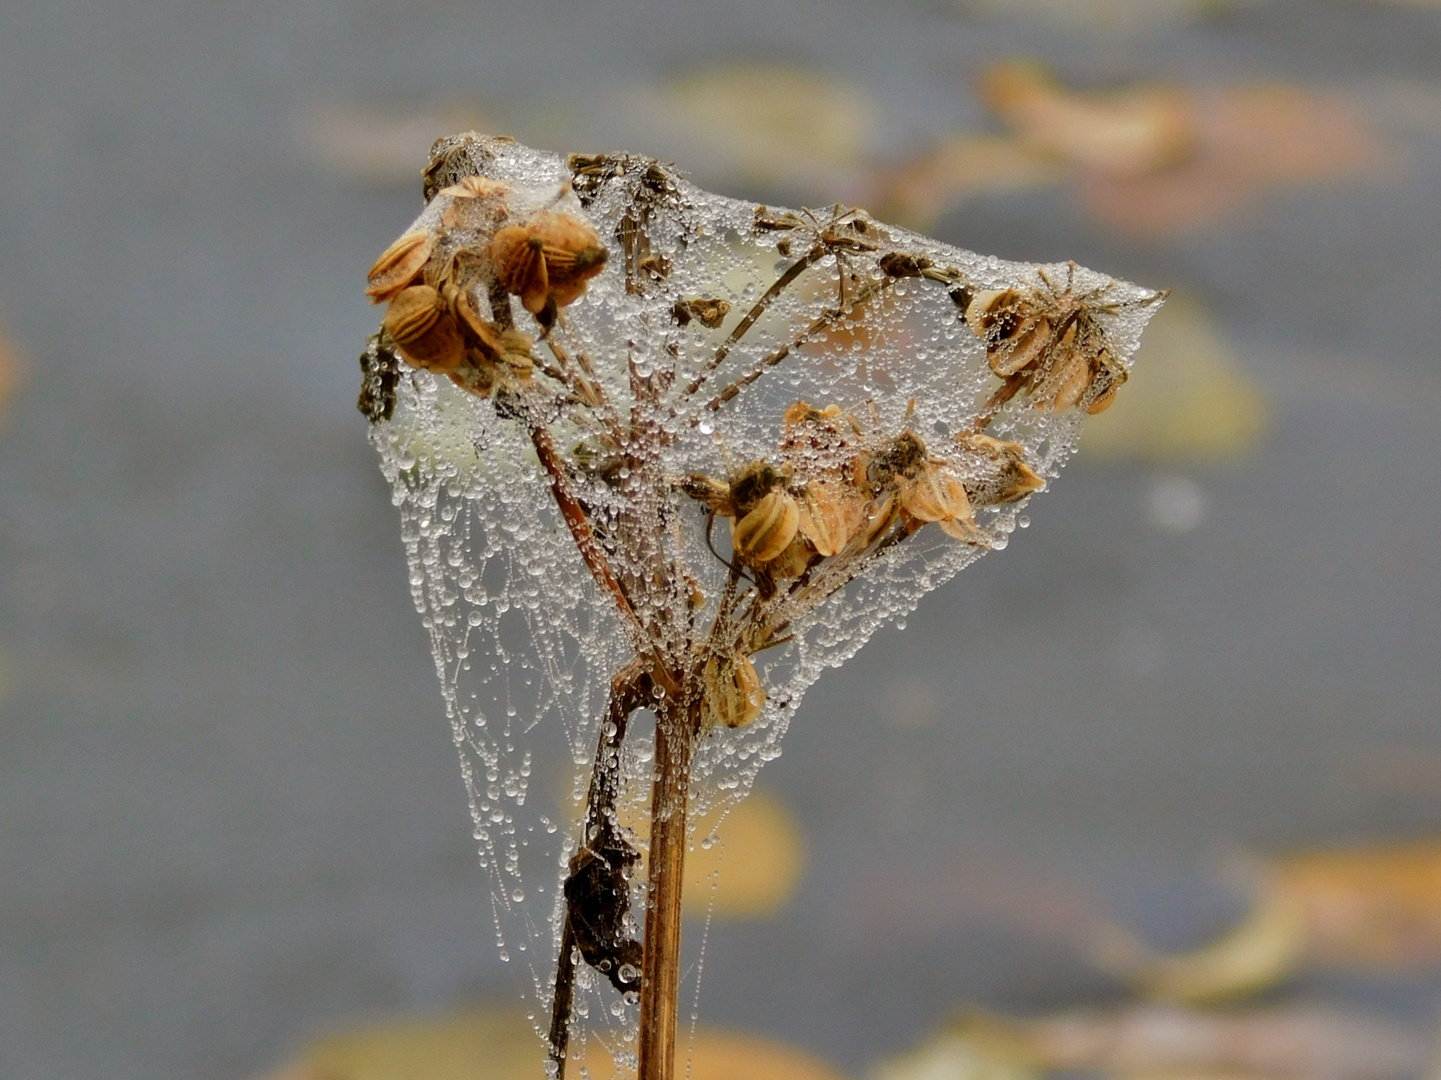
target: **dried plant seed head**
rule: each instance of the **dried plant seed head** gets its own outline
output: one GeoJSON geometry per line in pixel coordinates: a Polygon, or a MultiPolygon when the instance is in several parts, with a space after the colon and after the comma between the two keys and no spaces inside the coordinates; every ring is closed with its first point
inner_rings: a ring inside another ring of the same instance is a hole
{"type": "Polygon", "coordinates": [[[705,726],[711,728],[721,725],[733,729],[747,726],[762,714],[766,700],[766,694],[752,661],[747,657],[722,658],[713,656],[705,663],[703,672],[706,695],[704,706],[706,719],[705,726]]]}
{"type": "Polygon", "coordinates": [[[433,287],[418,284],[401,291],[391,302],[383,322],[384,329],[393,339],[403,358],[414,366],[448,374],[457,369],[465,360],[464,343],[455,319],[433,287]]]}
{"type": "Polygon", "coordinates": [[[545,306],[549,293],[549,280],[543,251],[544,243],[540,239],[532,237],[524,227],[513,225],[498,230],[491,241],[491,255],[497,270],[497,280],[507,291],[520,297],[523,307],[532,314],[538,314],[545,306]]]}
{"type": "Polygon", "coordinates": [[[672,316],[680,326],[687,326],[693,319],[708,329],[717,329],[731,309],[730,303],[724,299],[702,298],[678,300],[672,307],[672,316]]]}
{"type": "Polygon", "coordinates": [[[781,581],[797,578],[803,574],[819,555],[798,531],[788,546],[774,559],[765,565],[765,570],[774,580],[781,581]]]}
{"type": "Polygon", "coordinates": [[[730,495],[738,515],[745,516],[772,490],[787,483],[789,478],[786,472],[763,460],[749,462],[730,482],[730,495]]]}
{"type": "Polygon", "coordinates": [[[753,508],[734,521],[732,528],[732,545],[738,557],[749,565],[763,565],[775,559],[785,551],[798,532],[800,511],[795,499],[782,490],[772,490],[754,504],[753,508]]]}
{"type": "Polygon", "coordinates": [[[971,515],[970,503],[960,479],[945,465],[932,461],[913,478],[901,478],[899,485],[899,495],[903,513],[919,523],[937,522],[963,518],[968,520],[971,515]]]}
{"type": "Polygon", "coordinates": [[[516,196],[516,189],[514,185],[477,176],[468,176],[458,183],[439,191],[439,196],[451,200],[441,215],[441,222],[447,229],[462,230],[483,237],[492,235],[511,216],[510,203],[516,196]]]}
{"type": "Polygon", "coordinates": [[[863,528],[867,519],[867,499],[851,485],[835,480],[815,480],[807,484],[800,505],[799,531],[820,556],[833,557],[842,551],[853,536],[863,528]]]}
{"type": "Polygon", "coordinates": [[[1095,371],[1090,384],[1091,399],[1086,408],[1088,414],[1097,414],[1106,410],[1112,404],[1121,385],[1127,381],[1128,375],[1126,369],[1116,362],[1107,350],[1102,348],[1094,362],[1095,371]]]}
{"type": "Polygon", "coordinates": [[[731,496],[731,485],[704,474],[694,473],[681,478],[678,486],[685,494],[708,507],[712,511],[720,516],[731,517],[736,516],[736,508],[731,496]]]}
{"type": "Polygon", "coordinates": [[[435,245],[433,234],[412,232],[403,235],[390,245],[375,262],[368,274],[369,283],[366,293],[374,303],[388,302],[417,280],[430,257],[435,245]]]}
{"type": "Polygon", "coordinates": [[[1025,462],[1024,449],[1019,443],[999,439],[980,433],[964,433],[955,440],[964,454],[965,486],[972,505],[1001,505],[1019,500],[1045,487],[1045,480],[1025,462]]]}

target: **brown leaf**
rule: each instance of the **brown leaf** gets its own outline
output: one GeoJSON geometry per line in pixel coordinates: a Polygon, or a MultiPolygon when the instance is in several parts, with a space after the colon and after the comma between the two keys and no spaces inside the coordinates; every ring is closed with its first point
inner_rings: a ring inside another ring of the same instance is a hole
{"type": "MultiPolygon", "coordinates": [[[[542,1074],[543,1044],[524,1015],[508,1010],[473,1009],[432,1018],[389,1021],[323,1037],[309,1047],[294,1066],[270,1076],[265,1080],[476,1080],[529,1080],[542,1074]]],[[[816,1057],[768,1039],[701,1029],[688,1046],[683,1036],[677,1048],[678,1064],[688,1061],[691,1080],[843,1080],[840,1074],[816,1057]]],[[[615,1070],[614,1061],[598,1039],[591,1039],[579,1058],[572,1058],[566,1075],[610,1076],[615,1070]]]]}
{"type": "Polygon", "coordinates": [[[1195,229],[1248,207],[1272,188],[1310,184],[1347,177],[1378,175],[1394,165],[1395,154],[1346,102],[1289,86],[1274,84],[1214,91],[1196,96],[1197,144],[1195,155],[1186,163],[1154,175],[1127,177],[1092,174],[1082,178],[1081,197],[1088,210],[1107,224],[1134,235],[1149,236],[1195,229]]]}

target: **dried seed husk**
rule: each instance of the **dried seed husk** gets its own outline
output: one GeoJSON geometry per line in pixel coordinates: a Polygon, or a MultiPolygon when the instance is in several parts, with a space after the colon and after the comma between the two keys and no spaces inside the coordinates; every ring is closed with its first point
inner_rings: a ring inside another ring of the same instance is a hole
{"type": "Polygon", "coordinates": [[[970,460],[966,463],[964,485],[972,505],[996,505],[1016,501],[1044,487],[1046,482],[1024,461],[1024,449],[1020,444],[979,433],[967,433],[957,437],[956,442],[970,460]]]}
{"type": "Polygon", "coordinates": [[[523,306],[532,314],[538,314],[544,307],[549,294],[549,281],[543,241],[532,237],[524,227],[511,225],[498,230],[492,240],[491,253],[497,269],[497,279],[508,292],[520,296],[523,306]]]}
{"type": "Polygon", "coordinates": [[[1096,370],[1091,381],[1090,390],[1093,395],[1086,409],[1088,414],[1099,414],[1111,406],[1121,385],[1125,383],[1128,377],[1126,369],[1116,362],[1107,350],[1102,349],[1096,359],[1094,366],[1096,370]]]}
{"type": "Polygon", "coordinates": [[[414,366],[446,373],[453,371],[464,362],[465,354],[463,339],[455,319],[446,308],[436,290],[425,284],[404,289],[392,300],[383,322],[384,328],[395,342],[403,357],[414,366]]]}
{"type": "Polygon", "coordinates": [[[799,507],[794,499],[783,491],[772,490],[732,526],[732,545],[738,556],[747,563],[762,565],[778,557],[797,535],[800,515],[799,507]]]}
{"type": "Polygon", "coordinates": [[[434,248],[434,236],[428,232],[403,234],[383,252],[370,269],[368,276],[369,285],[365,292],[375,303],[388,302],[413,283],[420,275],[434,248]]]}
{"type": "Polygon", "coordinates": [[[766,564],[765,570],[773,579],[784,580],[799,577],[817,556],[817,552],[805,539],[799,531],[787,547],[773,560],[766,564]]]}
{"type": "Polygon", "coordinates": [[[594,229],[586,222],[570,214],[547,210],[535,214],[525,225],[528,235],[542,244],[548,277],[553,286],[571,286],[583,282],[601,271],[607,260],[607,253],[594,229]]]}
{"type": "Polygon", "coordinates": [[[703,670],[706,693],[704,707],[707,728],[722,725],[732,729],[746,726],[760,716],[766,701],[766,695],[755,667],[748,657],[724,658],[712,656],[706,663],[703,670]]]}
{"type": "Polygon", "coordinates": [[[866,500],[854,488],[837,480],[814,480],[807,485],[802,499],[798,526],[800,533],[822,557],[834,557],[866,523],[866,500]]]}
{"type": "Polygon", "coordinates": [[[903,511],[910,517],[922,523],[939,522],[959,518],[968,518],[971,512],[970,503],[960,479],[936,462],[931,462],[914,478],[902,478],[898,488],[903,511]]]}

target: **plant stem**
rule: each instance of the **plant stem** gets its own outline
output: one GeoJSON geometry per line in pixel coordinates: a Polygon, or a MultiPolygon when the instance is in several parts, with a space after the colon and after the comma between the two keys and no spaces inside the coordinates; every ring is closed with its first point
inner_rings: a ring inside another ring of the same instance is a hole
{"type": "Polygon", "coordinates": [[[690,772],[700,695],[693,692],[662,711],[657,718],[656,749],[656,772],[653,791],[639,1033],[639,1080],[673,1080],[678,1003],[681,932],[681,905],[686,846],[690,772]]]}

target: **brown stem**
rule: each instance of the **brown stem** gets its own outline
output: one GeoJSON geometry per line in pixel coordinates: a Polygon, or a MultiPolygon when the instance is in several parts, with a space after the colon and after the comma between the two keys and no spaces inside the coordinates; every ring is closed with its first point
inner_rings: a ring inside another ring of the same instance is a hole
{"type": "Polygon", "coordinates": [[[673,1080],[678,1007],[681,930],[681,904],[686,846],[690,772],[696,729],[694,719],[700,703],[699,694],[693,690],[683,701],[676,701],[657,717],[656,770],[653,793],[638,1049],[639,1063],[638,1080],[673,1080]]]}
{"type": "MultiPolygon", "coordinates": [[[[714,411],[733,398],[746,386],[758,379],[766,369],[779,363],[787,357],[793,349],[805,344],[813,335],[833,325],[837,320],[853,311],[856,307],[873,299],[891,285],[896,279],[887,278],[867,286],[853,301],[825,311],[804,330],[799,333],[791,340],[764,358],[749,372],[734,381],[704,407],[709,411],[714,411]]],[[[692,420],[693,426],[701,421],[698,416],[692,420]]]]}
{"type": "MultiPolygon", "coordinates": [[[[602,725],[587,793],[585,814],[577,859],[572,861],[572,868],[585,851],[600,840],[603,829],[612,828],[620,780],[620,751],[632,713],[643,706],[649,697],[652,685],[650,674],[638,658],[634,658],[618,672],[611,683],[609,702],[602,725]]],[[[553,994],[551,1023],[548,1036],[549,1060],[555,1065],[554,1080],[563,1080],[568,1049],[569,1027],[573,998],[577,941],[574,902],[568,901],[564,918],[553,994]]]]}
{"type": "Polygon", "coordinates": [[[826,245],[817,244],[783,273],[761,297],[721,345],[705,367],[686,388],[682,395],[682,400],[688,399],[695,394],[709,377],[724,360],[733,346],[743,337],[777,297],[809,267],[823,258],[827,251],[826,245]]]}

